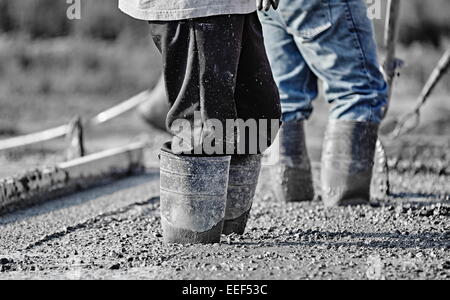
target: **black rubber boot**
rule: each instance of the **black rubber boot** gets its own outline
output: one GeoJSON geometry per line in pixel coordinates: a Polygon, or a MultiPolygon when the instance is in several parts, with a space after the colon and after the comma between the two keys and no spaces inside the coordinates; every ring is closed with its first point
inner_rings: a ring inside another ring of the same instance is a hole
{"type": "Polygon", "coordinates": [[[304,125],[304,121],[296,121],[292,122],[286,122],[282,124],[278,137],[279,143],[274,145],[279,147],[279,161],[271,170],[273,184],[273,188],[275,195],[279,200],[287,202],[310,201],[314,199],[314,190],[311,164],[306,147],[304,125]]]}
{"type": "Polygon", "coordinates": [[[262,155],[237,155],[232,157],[230,167],[228,190],[226,212],[223,234],[228,235],[235,233],[240,235],[244,234],[247,223],[250,213],[258,181],[261,168],[262,155]]]}
{"type": "Polygon", "coordinates": [[[160,155],[160,189],[161,219],[165,243],[190,244],[203,244],[220,242],[225,213],[230,160],[231,156],[215,157],[198,157],[178,156],[163,150],[160,155]]]}
{"type": "Polygon", "coordinates": [[[143,103],[138,107],[137,111],[140,117],[148,124],[162,130],[166,130],[166,118],[170,108],[166,94],[164,81],[162,76],[159,81],[155,87],[151,92],[148,100],[143,103]]]}
{"type": "Polygon", "coordinates": [[[370,200],[370,187],[374,162],[375,149],[378,133],[378,125],[373,123],[363,122],[332,120],[329,123],[325,136],[322,157],[322,169],[321,173],[322,193],[322,198],[326,206],[347,206],[354,205],[369,204],[370,200]]]}

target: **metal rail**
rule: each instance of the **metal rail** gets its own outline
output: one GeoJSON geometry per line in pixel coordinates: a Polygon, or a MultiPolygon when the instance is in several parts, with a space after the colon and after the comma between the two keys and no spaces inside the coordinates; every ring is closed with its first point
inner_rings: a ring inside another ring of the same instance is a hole
{"type": "MultiPolygon", "coordinates": [[[[63,137],[70,133],[72,127],[70,123],[66,125],[62,125],[57,127],[34,133],[16,137],[0,140],[0,151],[12,150],[16,148],[28,146],[52,140],[63,137]]],[[[83,127],[86,128],[94,127],[107,122],[133,109],[145,101],[148,97],[149,91],[143,91],[135,96],[107,110],[100,113],[85,123],[83,123],[83,127]]]]}

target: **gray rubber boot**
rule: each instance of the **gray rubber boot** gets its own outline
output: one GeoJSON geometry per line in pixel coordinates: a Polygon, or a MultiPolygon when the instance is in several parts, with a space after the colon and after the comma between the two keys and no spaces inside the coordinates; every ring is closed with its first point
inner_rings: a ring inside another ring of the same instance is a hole
{"type": "Polygon", "coordinates": [[[247,223],[250,213],[258,181],[261,168],[261,163],[262,155],[237,155],[232,157],[230,167],[228,190],[226,212],[223,234],[228,235],[235,233],[240,235],[244,234],[247,223]]]}
{"type": "Polygon", "coordinates": [[[190,244],[203,244],[220,242],[225,214],[228,181],[230,160],[231,156],[215,157],[198,157],[178,156],[163,150],[160,154],[160,189],[161,219],[165,243],[190,244]]]}
{"type": "Polygon", "coordinates": [[[166,118],[170,108],[166,94],[164,81],[162,76],[159,81],[155,87],[151,92],[148,100],[141,104],[137,109],[139,116],[148,124],[162,130],[166,130],[166,118]]]}
{"type": "Polygon", "coordinates": [[[296,121],[292,122],[286,122],[282,124],[278,137],[279,141],[279,161],[271,170],[273,185],[273,190],[277,199],[287,202],[310,201],[314,199],[314,190],[311,164],[306,147],[304,125],[304,121],[296,121]]]}
{"type": "Polygon", "coordinates": [[[378,125],[373,123],[363,122],[333,120],[329,122],[325,137],[322,156],[322,169],[321,173],[322,197],[325,205],[329,207],[334,206],[345,206],[367,204],[370,202],[370,187],[374,162],[375,149],[378,133],[378,125]]]}

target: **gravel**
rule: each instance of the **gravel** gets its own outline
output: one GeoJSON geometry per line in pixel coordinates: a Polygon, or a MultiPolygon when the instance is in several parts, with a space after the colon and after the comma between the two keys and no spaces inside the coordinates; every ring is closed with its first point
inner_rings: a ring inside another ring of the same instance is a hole
{"type": "MultiPolygon", "coordinates": [[[[153,174],[121,180],[114,187],[106,186],[67,197],[5,216],[0,218],[0,278],[9,279],[39,278],[50,279],[146,279],[450,279],[450,203],[444,199],[413,196],[386,199],[373,206],[363,206],[327,209],[321,204],[319,196],[314,202],[285,204],[274,199],[265,184],[261,185],[255,201],[246,234],[242,236],[223,236],[221,243],[212,245],[163,245],[161,234],[158,195],[158,178],[153,174]]],[[[398,190],[411,195],[413,189],[430,189],[431,182],[419,178],[421,174],[411,177],[394,174],[394,182],[414,181],[409,190],[398,190]]],[[[267,183],[270,179],[263,173],[262,182],[267,183]]]]}

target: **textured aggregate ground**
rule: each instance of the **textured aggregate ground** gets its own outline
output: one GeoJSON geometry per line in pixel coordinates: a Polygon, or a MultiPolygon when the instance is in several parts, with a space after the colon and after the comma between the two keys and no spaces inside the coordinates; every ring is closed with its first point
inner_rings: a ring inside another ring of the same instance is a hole
{"type": "MultiPolygon", "coordinates": [[[[97,188],[8,215],[0,217],[0,279],[21,279],[26,278],[49,279],[78,279],[101,278],[124,279],[136,278],[159,279],[450,279],[450,205],[448,200],[436,198],[431,199],[409,198],[385,200],[374,206],[327,209],[323,207],[318,199],[311,203],[286,204],[277,202],[264,184],[260,188],[253,210],[247,233],[242,237],[223,237],[221,243],[210,246],[163,245],[160,225],[157,174],[148,173],[143,175],[123,180],[115,184],[97,188]]],[[[426,181],[416,180],[418,175],[414,175],[416,188],[419,183],[426,185],[426,181]]],[[[394,175],[407,182],[409,175],[394,175]]],[[[268,178],[263,174],[263,182],[268,182],[268,178]]]]}
{"type": "MultiPolygon", "coordinates": [[[[270,193],[268,172],[263,172],[260,186],[246,234],[242,237],[223,237],[220,244],[209,246],[196,246],[163,245],[159,212],[159,178],[157,173],[152,172],[62,198],[37,206],[0,217],[0,279],[132,279],[136,278],[157,279],[450,279],[450,173],[450,140],[445,136],[423,135],[387,142],[390,171],[391,196],[387,198],[378,192],[385,180],[384,174],[377,174],[372,193],[380,197],[373,206],[327,209],[323,207],[318,196],[314,202],[286,204],[278,202],[270,193]]],[[[309,131],[310,155],[315,162],[320,159],[320,132],[313,123],[309,131]]],[[[153,143],[147,154],[150,164],[154,164],[158,147],[167,136],[151,131],[153,143]]],[[[319,170],[314,163],[315,181],[317,186],[319,170]]],[[[320,195],[320,190],[316,185],[316,192],[320,195]]]]}

